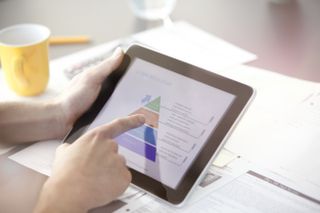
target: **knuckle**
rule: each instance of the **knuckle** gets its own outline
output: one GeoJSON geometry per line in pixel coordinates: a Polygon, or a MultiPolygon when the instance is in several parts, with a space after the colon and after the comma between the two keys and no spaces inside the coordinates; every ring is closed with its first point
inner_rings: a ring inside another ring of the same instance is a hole
{"type": "Polygon", "coordinates": [[[90,132],[90,133],[93,138],[93,139],[100,140],[103,138],[103,133],[100,128],[96,128],[94,129],[90,132]]]}
{"type": "Polygon", "coordinates": [[[132,180],[132,175],[130,171],[128,170],[130,169],[126,169],[124,173],[124,176],[127,183],[128,185],[132,180]]]}
{"type": "Polygon", "coordinates": [[[85,140],[94,147],[96,146],[100,146],[102,143],[102,142],[106,140],[104,133],[101,129],[101,128],[97,127],[99,128],[95,128],[91,130],[89,130],[91,131],[87,133],[85,140]]]}
{"type": "Polygon", "coordinates": [[[118,155],[118,159],[122,165],[126,165],[126,160],[124,156],[120,155],[118,155]]]}
{"type": "Polygon", "coordinates": [[[109,140],[108,142],[110,149],[116,152],[117,152],[118,148],[118,144],[113,140],[109,140]]]}
{"type": "Polygon", "coordinates": [[[126,120],[122,118],[119,118],[115,120],[115,123],[118,125],[116,126],[122,127],[126,126],[126,120]]]}

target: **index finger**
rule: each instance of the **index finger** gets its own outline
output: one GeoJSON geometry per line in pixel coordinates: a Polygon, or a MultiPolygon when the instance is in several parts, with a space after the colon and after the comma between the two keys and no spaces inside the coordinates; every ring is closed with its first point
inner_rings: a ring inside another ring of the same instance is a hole
{"type": "Polygon", "coordinates": [[[131,129],[136,128],[140,126],[145,123],[145,119],[144,115],[133,115],[129,116],[117,119],[111,122],[102,128],[104,128],[103,133],[106,137],[113,138],[114,138],[131,129]]]}

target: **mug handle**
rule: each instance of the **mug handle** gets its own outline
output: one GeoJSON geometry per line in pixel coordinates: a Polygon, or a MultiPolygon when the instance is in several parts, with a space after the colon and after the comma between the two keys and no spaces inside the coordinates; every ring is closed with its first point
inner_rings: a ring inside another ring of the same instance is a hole
{"type": "Polygon", "coordinates": [[[23,86],[24,87],[28,87],[30,84],[24,71],[24,59],[22,57],[18,57],[13,60],[13,69],[15,81],[17,81],[19,85],[23,86]]]}

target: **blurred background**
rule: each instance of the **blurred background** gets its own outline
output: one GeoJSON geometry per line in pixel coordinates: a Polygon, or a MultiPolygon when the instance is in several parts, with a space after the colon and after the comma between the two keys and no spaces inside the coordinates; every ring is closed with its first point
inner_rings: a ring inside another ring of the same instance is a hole
{"type": "MultiPolygon", "coordinates": [[[[191,0],[177,0],[170,17],[173,21],[184,20],[212,34],[258,55],[258,60],[250,63],[251,65],[307,80],[320,81],[320,0],[191,0]]],[[[91,39],[90,43],[74,45],[63,45],[50,47],[50,54],[51,60],[92,46],[119,38],[126,37],[136,32],[159,25],[160,21],[147,21],[135,16],[129,5],[131,0],[67,0],[0,0],[0,29],[15,24],[31,22],[43,24],[49,27],[54,35],[88,35],[91,39]]]]}

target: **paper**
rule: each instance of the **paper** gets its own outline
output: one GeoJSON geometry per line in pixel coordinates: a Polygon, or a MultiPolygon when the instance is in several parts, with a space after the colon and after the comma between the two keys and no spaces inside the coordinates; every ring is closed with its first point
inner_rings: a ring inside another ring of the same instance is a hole
{"type": "Polygon", "coordinates": [[[0,144],[0,155],[1,155],[8,152],[16,146],[14,146],[6,144],[0,144]]]}
{"type": "MultiPolygon", "coordinates": [[[[211,192],[216,190],[230,183],[240,176],[244,174],[248,171],[247,164],[242,163],[244,162],[237,161],[232,163],[237,166],[227,167],[223,169],[218,168],[214,166],[211,166],[207,174],[201,182],[200,184],[191,195],[189,199],[187,199],[186,206],[179,210],[187,210],[189,205],[191,206],[208,196],[211,192]]],[[[165,202],[154,198],[146,193],[139,195],[139,197],[135,196],[134,199],[127,199],[126,203],[122,206],[116,209],[112,209],[116,212],[150,212],[144,208],[150,205],[152,206],[152,212],[166,212],[171,210],[175,211],[180,209],[172,208],[167,204],[163,203],[165,202]]],[[[99,212],[104,212],[102,211],[96,211],[99,212]]],[[[119,198],[119,200],[123,200],[119,198]]]]}
{"type": "Polygon", "coordinates": [[[319,140],[320,136],[320,84],[318,83],[292,78],[271,72],[245,66],[241,66],[225,71],[223,74],[252,86],[257,89],[257,96],[252,104],[229,139],[225,147],[229,150],[240,155],[262,164],[274,170],[288,174],[292,173],[306,178],[315,185],[320,186],[320,164],[319,160],[320,146],[319,140]]]}
{"type": "MultiPolygon", "coordinates": [[[[186,212],[202,212],[216,210],[216,212],[254,212],[261,211],[274,212],[271,210],[281,209],[285,212],[318,212],[320,207],[317,199],[308,194],[310,183],[304,182],[298,179],[294,179],[286,177],[282,177],[275,173],[256,167],[251,167],[245,164],[240,159],[236,159],[222,170],[216,167],[211,167],[207,175],[193,193],[188,201],[186,206],[180,209],[172,208],[142,192],[131,187],[119,198],[110,204],[96,209],[91,212],[105,212],[108,210],[122,212],[139,212],[175,212],[179,211],[186,212]],[[248,209],[248,206],[253,206],[253,209],[248,209]]],[[[37,143],[27,148],[18,155],[14,155],[10,158],[17,160],[21,157],[24,158],[29,158],[29,163],[25,162],[25,166],[31,166],[38,165],[37,170],[45,174],[50,175],[50,171],[51,165],[42,160],[46,158],[53,160],[54,152],[48,152],[49,149],[53,150],[60,144],[59,141],[47,141],[49,142],[37,143]],[[38,156],[39,152],[42,152],[43,156],[38,156]]],[[[319,191],[319,187],[312,189],[319,191]]]]}
{"type": "Polygon", "coordinates": [[[230,163],[239,156],[237,156],[237,155],[233,153],[226,149],[222,149],[221,151],[215,160],[214,159],[213,165],[217,167],[222,168],[229,164],[230,163]]]}
{"type": "MultiPolygon", "coordinates": [[[[220,169],[213,166],[210,169],[207,176],[204,179],[188,201],[188,205],[197,202],[202,199],[213,191],[229,183],[234,180],[241,175],[248,171],[246,167],[241,163],[237,163],[240,165],[235,168],[230,168],[220,169]]],[[[119,212],[130,212],[133,210],[143,206],[153,201],[154,199],[144,192],[133,187],[135,186],[130,186],[124,193],[124,194],[114,201],[107,205],[93,209],[88,212],[93,213],[119,212]]],[[[165,206],[161,210],[166,210],[165,205],[161,201],[160,203],[156,203],[156,205],[165,206]]],[[[156,212],[161,212],[160,210],[156,212]]]]}
{"type": "MultiPolygon", "coordinates": [[[[10,156],[9,158],[29,168],[37,171],[50,177],[56,148],[62,143],[59,141],[52,140],[34,144],[15,154],[10,156]]],[[[206,175],[199,185],[192,194],[188,202],[189,205],[197,202],[202,199],[213,191],[223,186],[248,171],[247,165],[236,159],[232,164],[232,168],[228,166],[222,168],[211,166],[206,175]]],[[[131,209],[133,204],[135,209],[137,205],[141,206],[146,201],[154,201],[151,197],[144,192],[133,187],[129,187],[124,194],[119,197],[118,199],[107,205],[90,211],[91,212],[112,212],[116,210],[131,209]]],[[[227,156],[231,156],[231,153],[222,151],[222,153],[228,153],[227,156]]],[[[217,161],[220,166],[226,161],[221,162],[217,161]]],[[[156,205],[165,205],[161,202],[156,205]]]]}
{"type": "Polygon", "coordinates": [[[134,40],[148,46],[152,47],[158,51],[191,64],[201,67],[210,71],[215,71],[225,69],[232,66],[249,62],[255,60],[257,56],[208,33],[186,22],[177,22],[171,27],[162,27],[137,34],[133,36],[134,40]]]}
{"type": "MultiPolygon", "coordinates": [[[[264,212],[268,213],[287,212],[315,213],[320,211],[320,201],[306,193],[306,192],[299,182],[293,179],[281,176],[263,168],[257,166],[250,163],[246,165],[238,159],[235,163],[220,171],[223,177],[227,175],[233,177],[232,181],[227,182],[221,186],[211,189],[209,193],[203,193],[196,191],[194,195],[202,195],[201,199],[198,199],[193,202],[189,202],[181,208],[176,208],[165,205],[157,200],[146,195],[141,197],[133,202],[115,212],[125,212],[142,213],[160,212],[164,213],[179,212],[213,212],[222,213],[226,212],[235,213],[248,213],[264,212]],[[240,174],[236,171],[240,168],[246,168],[246,171],[240,174]]],[[[212,186],[216,185],[215,181],[212,186]]]]}
{"type": "Polygon", "coordinates": [[[61,141],[55,140],[51,140],[49,141],[45,141],[36,143],[8,157],[11,159],[29,168],[46,175],[49,176],[51,175],[52,167],[56,149],[61,143],[61,141]]]}

